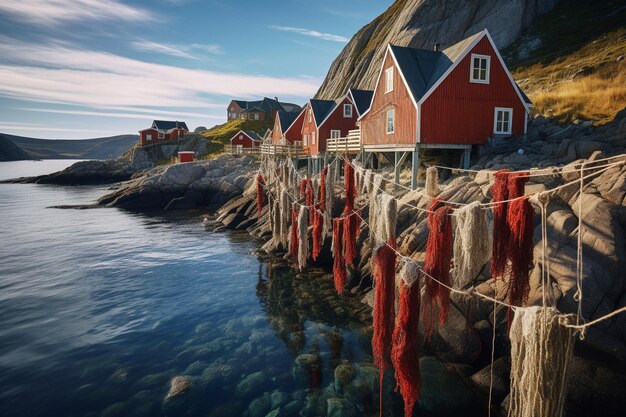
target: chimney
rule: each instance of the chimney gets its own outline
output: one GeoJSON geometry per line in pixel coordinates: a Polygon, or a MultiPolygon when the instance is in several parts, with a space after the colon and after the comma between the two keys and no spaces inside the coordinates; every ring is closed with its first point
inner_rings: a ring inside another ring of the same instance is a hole
{"type": "Polygon", "coordinates": [[[435,44],[434,42],[433,50],[436,51],[440,51],[440,44],[441,43],[437,42],[435,44]]]}
{"type": "Polygon", "coordinates": [[[278,97],[274,97],[275,101],[278,102],[279,102],[279,101],[278,97]]]}

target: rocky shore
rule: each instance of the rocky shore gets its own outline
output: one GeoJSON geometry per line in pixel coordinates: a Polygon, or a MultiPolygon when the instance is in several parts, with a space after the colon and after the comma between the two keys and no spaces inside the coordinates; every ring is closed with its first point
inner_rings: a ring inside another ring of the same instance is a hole
{"type": "MultiPolygon", "coordinates": [[[[576,312],[576,253],[578,234],[578,208],[582,203],[583,281],[583,317],[591,320],[626,305],[626,283],[623,272],[626,268],[626,168],[622,165],[608,170],[586,181],[581,196],[578,184],[560,190],[551,197],[547,209],[549,275],[552,285],[548,290],[562,312],[576,312]]],[[[504,168],[519,170],[535,167],[566,167],[563,173],[556,172],[532,178],[526,187],[526,194],[533,194],[579,178],[578,172],[567,169],[585,161],[589,162],[626,152],[626,111],[612,125],[596,128],[584,123],[561,127],[541,118],[535,120],[527,138],[515,140],[494,148],[484,148],[471,173],[440,171],[440,198],[461,203],[490,201],[490,171],[504,168]]],[[[584,340],[578,341],[572,366],[572,380],[568,397],[568,415],[584,415],[592,410],[604,410],[610,414],[626,406],[626,316],[621,315],[589,330],[584,340]]],[[[424,344],[424,352],[458,368],[478,388],[486,394],[490,384],[493,322],[493,304],[479,298],[453,294],[451,310],[445,325],[439,327],[431,341],[424,344]]],[[[210,227],[244,230],[265,242],[263,249],[268,253],[288,259],[284,248],[272,238],[266,206],[257,220],[254,181],[250,178],[243,194],[232,199],[217,211],[217,216],[209,223],[210,227]]],[[[400,199],[397,231],[399,252],[419,261],[424,259],[428,229],[425,215],[401,203],[427,208],[430,202],[420,192],[397,191],[390,184],[385,190],[400,199]]],[[[496,310],[496,335],[494,371],[494,399],[506,407],[510,370],[507,313],[505,307],[496,310]]],[[[349,271],[348,285],[351,295],[371,307],[373,299],[370,259],[371,247],[369,232],[365,226],[358,242],[357,268],[349,271]]],[[[535,216],[535,263],[530,277],[531,289],[528,305],[542,304],[541,274],[543,270],[540,217],[535,216]]],[[[487,263],[474,280],[476,291],[504,299],[507,289],[503,282],[491,279],[487,263]]],[[[330,266],[330,239],[326,239],[320,260],[308,263],[311,268],[330,266]]],[[[340,214],[343,202],[340,196],[335,203],[335,216],[340,214]]],[[[365,206],[367,195],[357,199],[356,207],[365,206]]],[[[368,218],[366,207],[362,215],[368,218]]]]}

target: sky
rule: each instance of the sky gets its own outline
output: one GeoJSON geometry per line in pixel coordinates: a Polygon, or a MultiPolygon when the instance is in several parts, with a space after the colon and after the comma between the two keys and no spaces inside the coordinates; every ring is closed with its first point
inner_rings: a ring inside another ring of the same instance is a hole
{"type": "Polygon", "coordinates": [[[191,130],[198,126],[208,127],[225,122],[227,105],[232,98],[249,99],[277,97],[282,101],[304,104],[319,88],[332,62],[355,32],[391,6],[392,0],[227,0],[0,0],[0,132],[29,137],[71,139],[101,137],[132,133],[150,126],[152,119],[185,120],[191,130]]]}

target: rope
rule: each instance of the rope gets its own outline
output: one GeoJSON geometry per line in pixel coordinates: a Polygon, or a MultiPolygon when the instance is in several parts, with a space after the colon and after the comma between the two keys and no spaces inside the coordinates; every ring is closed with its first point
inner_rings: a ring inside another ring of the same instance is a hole
{"type": "MultiPolygon", "coordinates": [[[[579,170],[578,165],[584,165],[587,163],[596,163],[622,158],[626,159],[626,154],[622,154],[614,156],[603,158],[591,161],[585,161],[575,165],[571,166],[559,167],[533,168],[517,171],[510,171],[510,173],[528,174],[524,177],[534,177],[550,175],[556,175],[559,173],[564,173],[575,172],[579,170]],[[545,174],[538,174],[543,171],[549,171],[545,174]]],[[[426,165],[427,167],[431,167],[453,171],[466,172],[472,173],[487,172],[488,176],[493,174],[497,171],[481,169],[483,170],[478,170],[455,168],[437,165],[426,165]]],[[[593,166],[585,169],[593,169],[603,167],[601,166],[593,166]]]]}
{"type": "MultiPolygon", "coordinates": [[[[447,285],[419,268],[421,273],[425,276],[454,293],[466,296],[476,296],[511,309],[514,311],[520,308],[479,292],[473,287],[466,291],[457,289],[447,285]]],[[[540,200],[554,192],[571,185],[575,183],[579,183],[581,192],[583,190],[584,180],[604,172],[614,166],[621,165],[626,161],[621,161],[605,165],[605,168],[585,176],[582,175],[585,169],[583,163],[580,170],[581,174],[581,178],[552,189],[533,194],[538,196],[540,200]]],[[[626,311],[626,305],[592,321],[581,324],[577,319],[576,325],[569,324],[564,321],[560,321],[561,325],[568,328],[578,330],[582,333],[589,327],[599,323],[626,311]]],[[[367,225],[370,230],[370,234],[376,235],[376,231],[372,230],[368,222],[361,216],[359,211],[356,210],[351,213],[345,215],[340,218],[345,218],[356,215],[360,218],[363,224],[367,225]]],[[[403,261],[412,260],[411,258],[404,255],[383,241],[382,244],[389,246],[392,251],[403,261]]],[[[287,194],[291,200],[302,207],[312,208],[319,211],[316,207],[316,204],[309,206],[304,205],[288,193],[287,194]]],[[[417,207],[400,201],[395,197],[390,196],[400,203],[424,212],[432,212],[429,210],[417,207]]],[[[581,235],[580,231],[580,227],[582,220],[582,198],[579,198],[580,202],[579,211],[579,240],[581,235]]],[[[579,274],[582,279],[582,255],[578,261],[580,264],[579,274]]],[[[509,201],[514,201],[521,198],[526,198],[529,196],[523,196],[509,201]]],[[[263,186],[269,191],[269,183],[263,186]]],[[[281,180],[278,178],[278,183],[284,187],[281,180]]],[[[557,317],[566,317],[567,315],[562,314],[557,317]]],[[[460,203],[452,203],[456,204],[467,205],[460,203]]],[[[579,311],[581,304],[579,300],[579,311]]],[[[443,200],[442,203],[449,203],[443,200]]],[[[577,285],[579,281],[577,275],[577,285]]],[[[582,290],[581,295],[580,300],[582,300],[582,290]]],[[[580,248],[582,253],[582,244],[580,248]]],[[[335,159],[334,163],[339,159],[335,159]]]]}
{"type": "MultiPolygon", "coordinates": [[[[581,166],[580,184],[579,195],[578,220],[577,243],[577,247],[576,284],[577,290],[573,297],[578,303],[576,321],[578,326],[583,319],[582,315],[582,307],[583,291],[582,287],[583,269],[583,256],[582,233],[583,222],[582,219],[583,192],[584,182],[584,178],[582,174],[584,167],[584,162],[581,166]]],[[[585,333],[581,330],[580,335],[581,340],[584,339],[585,333]]]]}

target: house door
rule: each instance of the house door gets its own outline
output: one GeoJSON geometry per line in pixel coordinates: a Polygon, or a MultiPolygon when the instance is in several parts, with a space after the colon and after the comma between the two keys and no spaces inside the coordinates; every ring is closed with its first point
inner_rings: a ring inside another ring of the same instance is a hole
{"type": "Polygon", "coordinates": [[[236,145],[236,153],[238,154],[242,154],[243,152],[243,145],[236,145]]]}

